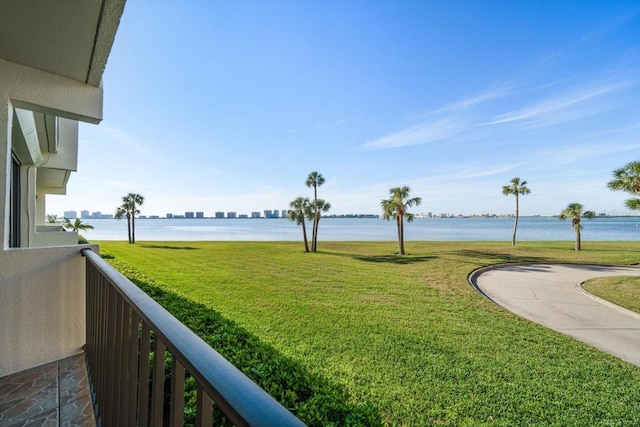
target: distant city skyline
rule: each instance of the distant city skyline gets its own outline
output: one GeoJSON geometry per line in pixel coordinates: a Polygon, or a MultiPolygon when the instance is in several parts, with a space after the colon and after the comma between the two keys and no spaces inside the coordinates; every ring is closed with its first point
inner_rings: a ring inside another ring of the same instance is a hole
{"type": "MultiPolygon", "coordinates": [[[[149,215],[141,214],[136,218],[145,219],[260,219],[277,218],[282,219],[286,218],[287,210],[266,210],[262,211],[253,211],[249,213],[238,213],[234,211],[217,211],[212,215],[206,215],[204,211],[186,211],[180,214],[174,213],[166,213],[162,215],[153,214],[149,215]]],[[[480,213],[466,214],[446,212],[435,213],[431,212],[419,212],[413,214],[418,218],[464,218],[475,217],[480,218],[515,217],[514,213],[480,213]]],[[[63,217],[71,219],[77,218],[86,219],[113,219],[114,215],[105,213],[98,211],[81,210],[79,217],[77,211],[73,210],[63,212],[63,217]]],[[[381,217],[380,214],[363,213],[335,214],[328,213],[323,215],[323,217],[335,218],[338,217],[381,217]]],[[[597,217],[616,216],[629,216],[629,214],[611,215],[604,212],[596,212],[597,217]]],[[[555,215],[543,215],[536,214],[532,215],[519,215],[525,217],[546,217],[555,215]]]]}
{"type": "MultiPolygon", "coordinates": [[[[166,212],[163,216],[156,214],[149,215],[141,213],[138,217],[143,218],[181,218],[192,219],[215,218],[286,218],[287,213],[287,209],[276,210],[270,209],[266,209],[262,211],[253,211],[249,214],[243,213],[238,213],[235,211],[216,211],[212,216],[207,216],[204,211],[185,211],[181,213],[166,212]]],[[[83,208],[78,216],[78,211],[74,210],[68,210],[64,211],[62,217],[72,219],[76,218],[87,219],[113,219],[115,214],[105,213],[101,211],[91,211],[83,208]]],[[[59,214],[48,214],[57,216],[59,214]]]]}

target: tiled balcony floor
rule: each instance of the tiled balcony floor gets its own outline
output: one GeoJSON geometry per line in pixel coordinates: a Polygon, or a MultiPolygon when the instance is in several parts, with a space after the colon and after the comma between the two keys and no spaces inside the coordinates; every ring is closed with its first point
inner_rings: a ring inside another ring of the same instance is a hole
{"type": "Polygon", "coordinates": [[[4,427],[25,426],[88,426],[95,427],[96,425],[88,382],[84,354],[82,353],[74,356],[14,374],[0,378],[0,426],[4,427]]]}

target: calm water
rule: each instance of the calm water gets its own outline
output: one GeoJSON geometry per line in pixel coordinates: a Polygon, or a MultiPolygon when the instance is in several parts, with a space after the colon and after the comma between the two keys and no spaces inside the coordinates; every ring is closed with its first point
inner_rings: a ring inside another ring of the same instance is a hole
{"type": "MultiPolygon", "coordinates": [[[[175,241],[302,241],[301,227],[285,219],[136,219],[136,240],[175,241]]],[[[434,218],[430,219],[418,219],[405,225],[405,240],[510,241],[513,227],[513,218],[434,218]]],[[[381,219],[367,218],[323,218],[320,223],[319,240],[330,241],[392,241],[397,239],[395,223],[381,219]]],[[[582,233],[583,240],[620,240],[635,241],[640,240],[640,217],[623,217],[619,218],[599,218],[591,220],[583,220],[584,229],[582,233]]],[[[535,240],[573,240],[575,236],[569,221],[561,221],[556,218],[519,218],[517,237],[518,241],[535,240]]],[[[127,240],[127,220],[98,220],[86,219],[86,223],[93,225],[95,229],[81,232],[89,240],[127,240]]]]}

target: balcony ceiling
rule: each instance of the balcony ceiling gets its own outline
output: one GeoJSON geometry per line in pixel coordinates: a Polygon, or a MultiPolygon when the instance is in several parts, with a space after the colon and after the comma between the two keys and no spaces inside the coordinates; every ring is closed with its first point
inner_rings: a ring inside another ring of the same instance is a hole
{"type": "Polygon", "coordinates": [[[66,0],[62,1],[40,0],[0,0],[0,57],[8,60],[65,77],[94,86],[100,86],[103,73],[124,6],[125,0],[66,0]]]}

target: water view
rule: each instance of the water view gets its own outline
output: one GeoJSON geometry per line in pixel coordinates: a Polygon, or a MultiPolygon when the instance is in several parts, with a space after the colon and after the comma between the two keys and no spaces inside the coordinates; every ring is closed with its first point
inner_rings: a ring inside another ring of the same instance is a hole
{"type": "MultiPolygon", "coordinates": [[[[301,227],[286,219],[136,219],[136,240],[165,241],[295,241],[302,240],[301,227]]],[[[513,228],[513,218],[421,218],[405,225],[405,240],[462,241],[510,241],[513,228]]],[[[378,218],[323,218],[320,223],[319,241],[393,241],[397,239],[395,223],[378,218]]],[[[584,229],[582,233],[582,241],[640,241],[640,217],[606,217],[583,221],[584,229]]],[[[541,217],[525,217],[519,219],[517,237],[519,241],[554,240],[572,241],[576,236],[568,221],[561,221],[555,218],[541,217]]],[[[127,240],[127,220],[97,219],[84,221],[94,226],[94,230],[86,230],[81,233],[89,240],[127,240]]],[[[306,229],[310,236],[310,223],[306,229]]]]}

